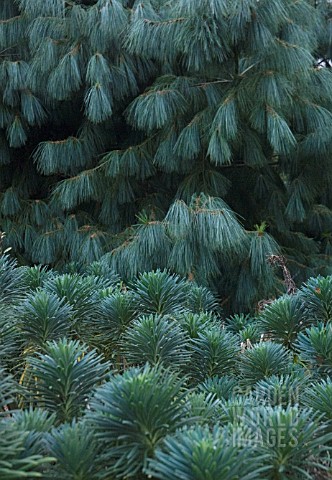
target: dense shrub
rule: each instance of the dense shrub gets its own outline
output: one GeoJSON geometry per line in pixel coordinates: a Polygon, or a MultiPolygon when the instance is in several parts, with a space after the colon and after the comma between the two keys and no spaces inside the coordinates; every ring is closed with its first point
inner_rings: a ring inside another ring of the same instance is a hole
{"type": "MultiPolygon", "coordinates": [[[[87,272],[59,273],[51,269],[18,267],[6,257],[0,263],[0,291],[3,283],[12,289],[17,278],[19,294],[6,295],[0,319],[0,428],[1,432],[0,477],[5,479],[33,477],[93,480],[114,478],[140,480],[149,477],[158,479],[185,478],[197,480],[311,478],[330,469],[329,450],[332,443],[331,412],[331,322],[320,314],[315,318],[311,289],[305,284],[296,295],[282,296],[255,315],[238,314],[225,318],[216,298],[206,289],[166,271],[149,272],[126,284],[117,277],[96,265],[87,272]],[[257,332],[245,342],[243,332],[257,332]]],[[[330,279],[318,278],[319,285],[329,284],[330,279]]]]}

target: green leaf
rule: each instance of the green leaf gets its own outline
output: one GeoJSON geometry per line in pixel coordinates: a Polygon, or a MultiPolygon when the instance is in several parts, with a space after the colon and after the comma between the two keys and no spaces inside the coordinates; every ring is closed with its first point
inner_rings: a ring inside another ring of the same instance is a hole
{"type": "Polygon", "coordinates": [[[151,90],[137,97],[130,105],[127,110],[127,115],[129,122],[137,127],[137,128],[149,131],[163,127],[173,121],[176,115],[185,112],[186,102],[183,96],[176,90],[167,89],[165,90],[151,90]]]}
{"type": "Polygon", "coordinates": [[[305,333],[300,333],[294,347],[299,352],[301,360],[308,364],[319,374],[323,375],[328,374],[330,375],[332,371],[332,326],[328,323],[327,325],[321,324],[307,328],[305,333]]]}
{"type": "Polygon", "coordinates": [[[205,380],[209,377],[219,376],[230,372],[234,369],[236,358],[239,352],[239,343],[237,338],[230,333],[223,331],[217,327],[207,327],[205,330],[198,334],[197,338],[192,339],[191,344],[192,357],[190,363],[187,368],[191,377],[196,382],[201,382],[205,380]]]}
{"type": "Polygon", "coordinates": [[[213,121],[212,128],[221,133],[224,137],[226,141],[233,140],[237,135],[238,130],[238,126],[237,109],[235,100],[232,95],[228,95],[228,97],[224,100],[222,104],[219,108],[215,116],[213,121]]]}
{"type": "Polygon", "coordinates": [[[212,430],[208,426],[197,426],[185,429],[173,436],[168,436],[165,440],[164,447],[157,450],[154,458],[150,460],[146,473],[156,478],[163,480],[173,479],[178,480],[185,478],[189,480],[231,480],[235,478],[240,478],[244,480],[259,478],[261,457],[254,454],[250,445],[250,439],[247,438],[248,448],[241,448],[246,439],[242,432],[238,432],[239,438],[232,438],[232,433],[216,425],[212,430]],[[233,442],[238,439],[238,443],[233,442]]]}
{"type": "Polygon", "coordinates": [[[57,100],[64,100],[69,98],[71,94],[79,89],[82,83],[81,73],[79,64],[80,46],[77,45],[61,59],[59,63],[51,73],[48,81],[47,90],[49,95],[57,100]]]}
{"type": "Polygon", "coordinates": [[[44,456],[40,454],[32,455],[29,454],[26,447],[26,441],[28,436],[28,432],[23,432],[17,429],[14,422],[11,422],[7,420],[2,420],[0,423],[0,477],[4,480],[17,480],[23,478],[42,478],[42,470],[48,467],[49,464],[54,461],[53,457],[44,456]]]}
{"type": "Polygon", "coordinates": [[[180,426],[191,421],[183,416],[186,411],[185,393],[183,389],[184,380],[179,378],[176,374],[168,370],[163,370],[160,366],[152,367],[147,365],[142,369],[129,369],[122,375],[117,375],[109,382],[99,388],[91,402],[91,410],[89,414],[89,421],[99,442],[101,450],[100,462],[103,462],[104,467],[101,478],[108,478],[115,475],[137,478],[146,464],[147,457],[152,456],[156,448],[161,445],[166,435],[173,432],[180,426]]]}
{"type": "Polygon", "coordinates": [[[325,461],[329,456],[329,443],[332,437],[332,433],[326,433],[327,424],[320,421],[320,417],[316,415],[309,409],[301,409],[297,406],[283,408],[279,406],[273,408],[262,406],[247,412],[245,416],[245,422],[252,430],[260,440],[259,454],[265,455],[264,464],[266,468],[265,476],[269,479],[278,478],[284,478],[284,472],[296,479],[311,478],[310,469],[315,468],[326,470],[325,461]]]}
{"type": "Polygon", "coordinates": [[[310,385],[305,391],[303,397],[303,403],[308,407],[312,409],[319,414],[323,414],[324,421],[332,421],[332,382],[330,378],[325,379],[327,380],[323,380],[318,383],[310,385]]]}
{"type": "Polygon", "coordinates": [[[101,83],[97,82],[86,92],[85,99],[85,114],[90,121],[95,123],[99,123],[104,121],[112,115],[112,105],[113,101],[109,89],[104,87],[101,83]]]}
{"type": "Polygon", "coordinates": [[[55,469],[56,475],[61,476],[64,480],[76,478],[83,480],[95,480],[97,477],[98,466],[95,460],[97,452],[97,445],[92,431],[86,423],[73,421],[71,424],[63,424],[57,429],[53,429],[50,434],[46,436],[46,449],[57,461],[55,469]]]}
{"type": "Polygon", "coordinates": [[[9,144],[10,147],[17,148],[21,147],[26,143],[27,139],[28,138],[25,130],[20,116],[16,115],[13,121],[7,128],[7,137],[9,144]]]}
{"type": "Polygon", "coordinates": [[[213,163],[218,166],[222,165],[226,165],[231,163],[232,153],[229,145],[221,131],[220,126],[214,130],[209,141],[208,152],[207,152],[211,159],[213,163]]]}
{"type": "Polygon", "coordinates": [[[267,107],[267,137],[276,154],[287,155],[296,144],[296,140],[288,125],[286,121],[281,117],[271,107],[267,107]]]}
{"type": "Polygon", "coordinates": [[[8,216],[16,215],[21,209],[21,203],[19,199],[18,192],[12,188],[8,188],[5,192],[2,199],[1,206],[1,212],[5,215],[10,215],[8,216]]]}
{"type": "Polygon", "coordinates": [[[46,341],[57,340],[65,336],[69,333],[72,323],[72,316],[73,312],[71,307],[63,299],[59,299],[55,294],[53,294],[40,290],[29,295],[22,304],[18,307],[17,312],[20,319],[21,331],[24,336],[27,343],[31,343],[37,347],[44,347],[46,341]]]}
{"type": "Polygon", "coordinates": [[[56,414],[57,422],[69,422],[74,418],[82,415],[92,393],[94,389],[104,378],[109,366],[94,350],[88,351],[87,346],[76,341],[64,339],[57,342],[48,342],[45,346],[45,354],[39,354],[28,359],[29,369],[35,383],[30,385],[32,395],[36,404],[56,414]]]}
{"type": "Polygon", "coordinates": [[[156,270],[158,271],[144,273],[134,282],[131,287],[133,291],[136,307],[140,314],[145,314],[154,313],[163,315],[180,314],[184,309],[184,299],[188,289],[186,282],[177,275],[172,275],[165,271],[156,270]]]}
{"type": "Polygon", "coordinates": [[[271,377],[273,375],[279,375],[287,373],[292,363],[292,356],[286,348],[281,345],[268,341],[254,345],[252,349],[245,350],[243,354],[239,357],[238,366],[240,374],[241,382],[246,385],[253,385],[260,380],[271,377]]]}
{"type": "Polygon", "coordinates": [[[297,295],[285,295],[274,301],[271,305],[267,305],[258,319],[259,324],[263,330],[272,340],[282,343],[288,348],[292,348],[297,337],[300,332],[305,330],[309,323],[309,318],[305,315],[301,298],[297,295]]]}
{"type": "Polygon", "coordinates": [[[40,126],[46,121],[47,115],[44,108],[39,99],[35,96],[29,91],[23,91],[21,95],[21,101],[22,115],[27,121],[29,125],[36,125],[40,126]]]}
{"type": "Polygon", "coordinates": [[[328,323],[332,318],[332,276],[325,277],[319,276],[315,278],[309,278],[305,284],[304,283],[300,290],[300,297],[304,304],[305,313],[310,322],[313,323],[321,322],[328,323]]]}
{"type": "Polygon", "coordinates": [[[133,322],[132,322],[122,338],[122,350],[127,361],[131,364],[135,365],[144,364],[147,362],[151,365],[162,364],[163,366],[177,369],[185,366],[190,360],[190,356],[188,348],[188,339],[185,332],[177,322],[170,318],[157,315],[142,316],[133,322]]]}

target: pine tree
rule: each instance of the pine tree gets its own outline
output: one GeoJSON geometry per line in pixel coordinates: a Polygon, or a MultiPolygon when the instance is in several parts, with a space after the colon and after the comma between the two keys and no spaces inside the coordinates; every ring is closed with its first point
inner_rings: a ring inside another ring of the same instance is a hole
{"type": "Polygon", "coordinates": [[[141,271],[166,268],[214,288],[230,308],[247,308],[260,298],[269,298],[284,290],[281,281],[266,260],[269,255],[283,253],[297,282],[315,273],[331,272],[332,195],[330,187],[332,171],[330,158],[332,114],[331,71],[320,63],[319,58],[329,58],[329,1],[283,0],[201,0],[82,0],[2,0],[0,7],[0,155],[1,229],[7,233],[6,242],[23,263],[40,262],[61,268],[72,261],[79,265],[96,260],[106,252],[109,263],[126,281],[141,271]]]}

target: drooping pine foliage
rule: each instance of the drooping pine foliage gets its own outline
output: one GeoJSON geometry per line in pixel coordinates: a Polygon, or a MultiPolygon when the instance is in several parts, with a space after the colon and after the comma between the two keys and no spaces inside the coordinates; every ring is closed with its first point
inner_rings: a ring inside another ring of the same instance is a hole
{"type": "Polygon", "coordinates": [[[138,272],[164,267],[217,289],[230,307],[247,308],[254,301],[276,295],[283,287],[266,261],[266,256],[283,251],[298,282],[314,274],[330,272],[331,232],[331,90],[329,16],[330,3],[326,1],[252,0],[170,0],[76,0],[2,0],[0,10],[0,222],[8,244],[22,261],[60,266],[72,262],[88,264],[108,251],[110,265],[125,279],[133,278],[138,272]]]}
{"type": "Polygon", "coordinates": [[[159,270],[145,273],[126,285],[102,262],[95,262],[83,272],[62,274],[55,270],[38,267],[18,267],[5,256],[0,256],[0,291],[6,291],[0,321],[0,478],[6,480],[22,478],[99,480],[111,478],[141,480],[151,479],[232,480],[239,478],[248,480],[329,479],[332,473],[331,450],[332,441],[331,318],[321,315],[332,307],[331,277],[310,278],[293,296],[283,295],[255,316],[237,314],[226,318],[211,292],[173,274],[159,270]],[[244,342],[243,334],[250,326],[261,334],[244,342]]]}

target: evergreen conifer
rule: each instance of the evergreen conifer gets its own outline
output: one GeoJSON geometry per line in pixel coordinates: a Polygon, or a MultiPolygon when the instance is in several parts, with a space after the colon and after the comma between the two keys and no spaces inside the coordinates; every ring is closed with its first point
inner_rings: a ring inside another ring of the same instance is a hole
{"type": "Polygon", "coordinates": [[[1,0],[0,11],[0,222],[8,243],[22,262],[36,262],[60,267],[71,262],[93,262],[107,251],[110,264],[126,281],[139,272],[162,267],[214,287],[229,306],[245,308],[257,300],[275,295],[284,288],[265,258],[282,251],[298,283],[312,274],[331,272],[332,234],[331,148],[332,106],[329,29],[329,1],[285,0],[143,0],[1,0]]]}

